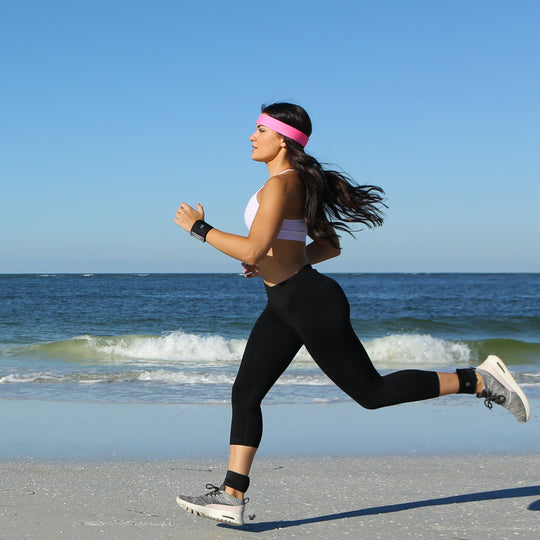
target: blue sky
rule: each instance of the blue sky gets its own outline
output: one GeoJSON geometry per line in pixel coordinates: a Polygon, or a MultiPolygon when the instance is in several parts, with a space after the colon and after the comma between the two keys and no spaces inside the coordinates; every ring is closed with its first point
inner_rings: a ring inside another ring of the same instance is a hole
{"type": "Polygon", "coordinates": [[[343,239],[344,255],[321,266],[325,271],[362,272],[539,272],[540,126],[540,4],[536,1],[364,1],[294,1],[278,3],[203,1],[38,1],[4,2],[0,8],[0,126],[0,273],[121,272],[240,272],[239,263],[189,237],[171,221],[180,201],[204,204],[208,222],[223,230],[246,235],[242,212],[249,197],[266,180],[266,166],[251,161],[249,138],[262,103],[289,99],[307,108],[315,129],[307,150],[321,161],[339,166],[361,183],[374,183],[385,188],[389,207],[384,227],[343,239]]]}

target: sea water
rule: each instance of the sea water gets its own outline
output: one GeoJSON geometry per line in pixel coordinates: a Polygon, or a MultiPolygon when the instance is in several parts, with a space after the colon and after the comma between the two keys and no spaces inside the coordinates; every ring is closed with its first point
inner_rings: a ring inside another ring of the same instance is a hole
{"type": "MultiPolygon", "coordinates": [[[[230,418],[230,390],[251,328],[266,302],[262,281],[233,274],[118,274],[48,275],[0,275],[0,459],[140,459],[215,456],[225,459],[230,418]]],[[[531,400],[532,420],[524,426],[499,407],[490,412],[474,396],[454,396],[366,412],[331,383],[303,348],[265,399],[263,454],[298,455],[388,454],[463,452],[536,452],[540,450],[540,422],[536,414],[540,396],[540,274],[334,274],[350,299],[352,324],[381,374],[406,367],[447,371],[480,363],[489,353],[503,357],[531,400]]]]}
{"type": "MultiPolygon", "coordinates": [[[[265,305],[265,293],[261,281],[232,274],[89,274],[81,275],[0,275],[0,398],[61,400],[71,402],[184,403],[212,404],[230,401],[230,390],[252,325],[265,305]]],[[[383,373],[404,368],[447,370],[479,364],[489,353],[501,356],[530,396],[540,396],[540,274],[334,274],[350,299],[352,324],[378,369],[383,373]]],[[[331,402],[349,399],[326,378],[303,348],[266,398],[267,403],[296,403],[331,402]]]]}

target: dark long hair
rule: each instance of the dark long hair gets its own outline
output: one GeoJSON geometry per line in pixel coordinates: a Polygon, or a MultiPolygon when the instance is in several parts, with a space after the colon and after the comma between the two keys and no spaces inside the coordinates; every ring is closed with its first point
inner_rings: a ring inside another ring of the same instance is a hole
{"type": "MultiPolygon", "coordinates": [[[[383,196],[384,192],[380,187],[369,185],[359,185],[346,174],[333,170],[326,169],[313,157],[306,153],[301,145],[288,137],[284,137],[287,146],[288,156],[291,165],[303,181],[306,189],[306,195],[304,207],[308,233],[313,240],[327,240],[335,247],[339,246],[336,230],[353,233],[348,223],[358,223],[369,228],[382,225],[384,214],[381,207],[386,207],[383,196]]],[[[289,103],[275,103],[262,107],[262,112],[294,127],[310,137],[312,130],[311,121],[306,111],[300,106],[289,103]]]]}

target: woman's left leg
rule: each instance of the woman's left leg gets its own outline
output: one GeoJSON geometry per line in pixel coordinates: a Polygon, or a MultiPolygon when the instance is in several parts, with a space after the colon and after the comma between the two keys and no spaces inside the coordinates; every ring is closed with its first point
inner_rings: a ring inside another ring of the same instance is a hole
{"type": "Polygon", "coordinates": [[[233,413],[231,428],[229,468],[222,486],[200,497],[178,496],[177,501],[181,507],[192,513],[234,525],[240,525],[244,523],[243,517],[245,505],[244,494],[249,485],[249,472],[262,435],[262,423],[261,402],[267,393],[292,360],[301,346],[301,342],[296,332],[278,319],[268,306],[256,322],[248,340],[232,392],[232,403],[233,413]]]}
{"type": "Polygon", "coordinates": [[[277,317],[271,307],[267,306],[257,320],[248,339],[232,390],[232,417],[230,439],[230,444],[257,448],[261,440],[263,427],[262,420],[261,403],[265,396],[289,365],[301,347],[302,343],[297,333],[277,317]]]}

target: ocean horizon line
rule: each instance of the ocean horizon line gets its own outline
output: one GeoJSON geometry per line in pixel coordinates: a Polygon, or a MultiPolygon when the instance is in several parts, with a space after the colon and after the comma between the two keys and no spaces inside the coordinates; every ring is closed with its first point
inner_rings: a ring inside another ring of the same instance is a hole
{"type": "MultiPolygon", "coordinates": [[[[101,276],[133,276],[137,277],[156,276],[164,276],[169,275],[173,276],[184,275],[219,275],[244,276],[241,272],[230,271],[212,272],[199,272],[195,271],[185,272],[148,272],[140,271],[120,272],[96,271],[64,272],[60,271],[56,272],[0,272],[0,276],[18,276],[22,277],[29,276],[45,277],[50,276],[78,276],[82,277],[101,276]]],[[[484,271],[323,271],[323,273],[330,275],[435,275],[501,275],[540,275],[540,271],[494,271],[490,272],[484,271]]]]}

